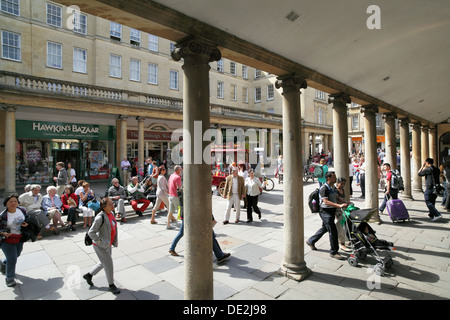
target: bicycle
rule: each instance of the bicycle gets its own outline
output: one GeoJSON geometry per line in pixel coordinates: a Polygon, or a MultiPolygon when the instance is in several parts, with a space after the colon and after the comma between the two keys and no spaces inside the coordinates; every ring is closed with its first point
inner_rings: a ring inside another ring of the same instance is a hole
{"type": "Polygon", "coordinates": [[[272,191],[274,188],[274,181],[270,178],[264,175],[262,179],[262,189],[266,191],[272,191]]]}

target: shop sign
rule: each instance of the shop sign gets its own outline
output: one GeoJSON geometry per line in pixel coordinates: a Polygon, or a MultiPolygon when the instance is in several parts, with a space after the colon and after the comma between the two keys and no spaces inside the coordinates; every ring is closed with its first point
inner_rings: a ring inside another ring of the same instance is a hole
{"type": "MultiPolygon", "coordinates": [[[[157,141],[171,141],[172,132],[151,131],[144,131],[144,140],[157,141]]],[[[137,140],[138,138],[138,130],[128,130],[127,133],[127,139],[133,140],[137,140]]]]}
{"type": "Polygon", "coordinates": [[[38,121],[16,120],[16,139],[24,138],[29,139],[29,138],[40,139],[74,139],[97,140],[115,140],[115,132],[114,127],[102,125],[82,124],[51,122],[38,121]]]}

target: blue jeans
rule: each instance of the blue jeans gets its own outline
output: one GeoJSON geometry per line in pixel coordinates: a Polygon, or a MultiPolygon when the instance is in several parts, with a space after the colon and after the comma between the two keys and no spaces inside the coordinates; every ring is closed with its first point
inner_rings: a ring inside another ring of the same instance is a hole
{"type": "Polygon", "coordinates": [[[215,255],[217,260],[218,260],[224,256],[224,254],[220,247],[220,246],[217,240],[216,241],[216,236],[214,232],[215,231],[212,231],[213,239],[213,251],[215,255]]]}
{"type": "Polygon", "coordinates": [[[331,246],[330,250],[330,254],[337,254],[339,249],[338,242],[338,234],[336,226],[334,221],[335,219],[335,215],[321,210],[319,214],[323,222],[321,228],[313,236],[309,238],[307,242],[312,245],[316,243],[326,232],[329,232],[330,246],[331,246]]]}
{"type": "Polygon", "coordinates": [[[435,207],[436,197],[437,199],[437,194],[433,193],[433,190],[429,189],[426,189],[424,193],[425,202],[429,210],[429,217],[432,218],[439,216],[441,216],[441,215],[437,210],[435,207]]]}
{"type": "Polygon", "coordinates": [[[448,190],[447,190],[450,186],[450,184],[448,182],[444,181],[442,185],[444,188],[444,193],[442,198],[442,202],[441,205],[444,206],[446,205],[446,199],[448,195],[448,190]]]}
{"type": "Polygon", "coordinates": [[[178,233],[174,239],[171,245],[170,250],[175,251],[176,246],[179,241],[184,235],[184,219],[181,219],[181,226],[178,233]]]}
{"type": "Polygon", "coordinates": [[[389,193],[387,196],[385,193],[382,203],[379,208],[380,212],[383,212],[386,206],[387,202],[390,198],[394,199],[398,199],[398,189],[393,189],[391,188],[389,193]]]}
{"type": "MultiPolygon", "coordinates": [[[[218,260],[223,257],[224,254],[220,247],[220,246],[216,238],[214,231],[212,231],[213,241],[213,251],[215,255],[218,260]]],[[[170,250],[176,251],[175,250],[176,246],[180,239],[183,237],[184,233],[184,219],[182,219],[182,224],[178,233],[174,239],[171,245],[170,250]]]]}
{"type": "Polygon", "coordinates": [[[16,244],[11,244],[3,242],[2,241],[1,246],[2,250],[5,256],[5,259],[3,259],[2,263],[6,265],[6,278],[7,280],[11,280],[15,278],[15,274],[17,259],[20,255],[22,251],[23,247],[23,243],[21,242],[20,242],[16,244]]]}

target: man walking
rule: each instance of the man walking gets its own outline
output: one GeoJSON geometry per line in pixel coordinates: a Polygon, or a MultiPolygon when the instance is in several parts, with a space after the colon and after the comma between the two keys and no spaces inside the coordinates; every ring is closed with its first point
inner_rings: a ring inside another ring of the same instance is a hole
{"type": "Polygon", "coordinates": [[[341,208],[345,208],[349,205],[346,203],[338,204],[338,195],[334,186],[336,182],[336,176],[334,172],[329,172],[325,175],[326,183],[322,185],[319,192],[320,198],[320,209],[319,214],[323,222],[322,227],[311,237],[305,243],[310,246],[312,250],[317,250],[315,243],[327,232],[329,232],[330,246],[331,246],[330,253],[330,257],[341,260],[345,258],[338,253],[339,246],[337,229],[335,223],[335,217],[336,209],[341,208]]]}
{"type": "Polygon", "coordinates": [[[431,158],[427,158],[425,162],[417,174],[421,177],[425,176],[426,188],[424,194],[425,202],[429,210],[428,216],[434,221],[438,220],[442,217],[435,207],[436,198],[437,198],[436,188],[435,188],[439,181],[439,177],[440,171],[433,165],[435,161],[431,158]]]}
{"type": "Polygon", "coordinates": [[[240,200],[242,200],[245,195],[245,187],[244,189],[245,182],[243,177],[238,175],[238,167],[232,167],[232,174],[227,177],[224,189],[224,198],[228,200],[228,203],[224,218],[223,224],[228,224],[229,222],[231,208],[233,204],[236,211],[236,218],[235,223],[239,223],[240,213],[240,200]]]}
{"type": "MultiPolygon", "coordinates": [[[[180,205],[180,199],[178,195],[178,190],[181,190],[182,188],[181,174],[182,170],[181,166],[177,165],[174,168],[174,173],[170,175],[168,182],[169,196],[169,209],[168,218],[173,217],[173,213],[177,214],[178,210],[178,208],[180,205]]],[[[170,226],[170,219],[168,219],[167,226],[169,229],[174,228],[170,226]]]]}

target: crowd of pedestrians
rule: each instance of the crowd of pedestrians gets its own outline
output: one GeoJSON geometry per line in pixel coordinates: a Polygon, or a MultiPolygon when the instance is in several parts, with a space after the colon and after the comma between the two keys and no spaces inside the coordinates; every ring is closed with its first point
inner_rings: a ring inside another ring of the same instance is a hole
{"type": "MultiPolygon", "coordinates": [[[[184,234],[182,166],[175,166],[173,174],[168,177],[165,164],[157,167],[157,163],[149,159],[143,177],[134,175],[122,186],[117,178],[111,179],[111,185],[102,197],[97,198],[87,181],[76,179],[75,170],[69,165],[67,171],[62,162],[57,162],[58,176],[54,178],[56,186],[47,186],[46,195],[42,196],[40,185],[26,185],[24,194],[8,196],[4,202],[5,209],[0,215],[0,245],[5,257],[0,264],[0,271],[6,275],[6,286],[15,286],[15,266],[23,248],[23,239],[41,239],[43,233],[59,234],[58,225],[65,227],[67,231],[75,231],[78,215],[83,217],[83,227],[88,229],[87,234],[92,240],[99,262],[83,277],[89,285],[93,285],[92,278],[104,268],[111,293],[117,294],[121,292],[114,284],[112,253],[112,247],[117,246],[118,238],[117,221],[127,223],[127,213],[124,206],[127,200],[138,216],[142,216],[145,210],[153,203],[150,224],[157,224],[155,217],[158,211],[165,208],[167,212],[166,230],[179,228],[168,251],[173,256],[177,256],[176,247],[184,234]],[[66,222],[61,218],[67,216],[66,222]]],[[[346,201],[344,187],[347,182],[345,178],[337,178],[334,172],[329,170],[327,163],[323,162],[324,177],[320,184],[320,208],[319,215],[323,223],[321,228],[305,242],[315,251],[315,244],[325,233],[329,232],[330,256],[337,259],[344,259],[339,253],[339,249],[347,252],[345,232],[342,227],[342,211],[351,203],[346,201]]],[[[258,198],[262,190],[261,180],[256,177],[252,168],[247,169],[244,163],[237,166],[233,163],[229,168],[230,174],[226,177],[223,197],[227,202],[223,220],[224,225],[230,223],[231,211],[234,207],[235,215],[234,223],[239,223],[241,218],[240,212],[242,201],[247,212],[247,223],[253,223],[253,212],[261,219],[262,213],[258,205],[258,198]]],[[[435,206],[437,185],[444,178],[444,195],[441,206],[448,209],[450,201],[448,194],[450,174],[450,161],[444,162],[440,169],[434,168],[433,159],[428,158],[417,174],[426,178],[425,201],[430,212],[429,216],[434,222],[442,217],[435,206]]],[[[380,169],[380,176],[385,188],[385,195],[380,206],[380,215],[385,210],[388,199],[397,199],[399,190],[393,187],[391,165],[384,162],[380,169]]],[[[363,198],[365,169],[364,155],[349,160],[351,186],[353,176],[360,187],[363,198]]],[[[223,252],[212,229],[213,252],[219,264],[230,256],[228,253],[223,252]]],[[[125,160],[122,162],[124,171],[130,170],[125,160]]],[[[217,221],[212,217],[212,228],[217,221]]],[[[125,176],[128,180],[128,171],[125,176]]]]}

